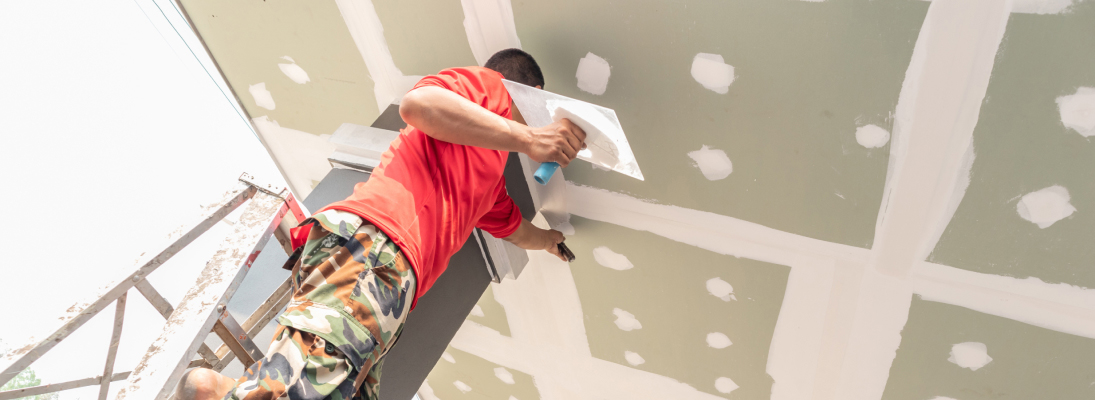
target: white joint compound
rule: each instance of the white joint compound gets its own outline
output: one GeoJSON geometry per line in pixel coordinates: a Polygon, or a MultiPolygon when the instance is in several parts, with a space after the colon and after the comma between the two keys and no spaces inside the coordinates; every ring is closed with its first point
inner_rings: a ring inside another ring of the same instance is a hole
{"type": "Polygon", "coordinates": [[[637,366],[645,363],[645,359],[638,354],[634,352],[629,351],[625,351],[624,354],[625,359],[629,364],[633,366],[637,366]]]}
{"type": "Polygon", "coordinates": [[[506,384],[511,385],[515,384],[512,373],[509,372],[506,368],[502,367],[498,367],[494,369],[495,376],[501,381],[506,384]]]}
{"type": "Polygon", "coordinates": [[[306,71],[298,65],[295,62],[292,58],[288,56],[281,57],[291,63],[279,63],[278,66],[281,71],[295,83],[302,84],[309,82],[310,79],[306,71]]]}
{"type": "Polygon", "coordinates": [[[733,288],[730,284],[718,277],[709,279],[706,283],[706,287],[710,294],[726,302],[733,300],[737,300],[733,293],[733,288]]]}
{"type": "Polygon", "coordinates": [[[264,81],[250,86],[249,87],[249,91],[253,98],[257,106],[270,110],[274,110],[276,107],[272,94],[266,89],[264,81]]]}
{"type": "Polygon", "coordinates": [[[470,386],[463,382],[459,380],[457,380],[453,382],[454,386],[463,393],[467,393],[471,391],[472,389],[470,386]]]}
{"type": "Polygon", "coordinates": [[[578,88],[586,92],[596,95],[604,95],[611,73],[611,68],[608,62],[604,59],[590,52],[586,56],[579,60],[579,62],[576,74],[578,88]]]}
{"type": "Polygon", "coordinates": [[[702,53],[698,53],[694,58],[691,67],[691,74],[693,78],[705,88],[720,94],[727,94],[729,87],[735,79],[733,66],[726,64],[722,56],[718,54],[702,53]]]}
{"type": "Polygon", "coordinates": [[[605,267],[619,271],[627,270],[633,268],[634,266],[627,257],[621,254],[613,252],[612,250],[604,246],[599,246],[592,251],[596,262],[605,267]]]}
{"type": "Polygon", "coordinates": [[[969,369],[975,371],[983,367],[993,360],[987,353],[987,347],[984,343],[976,342],[965,342],[953,345],[950,354],[948,361],[957,365],[960,367],[969,369]]]}
{"type": "Polygon", "coordinates": [[[718,377],[715,382],[715,389],[721,393],[730,393],[735,390],[739,388],[739,387],[734,381],[729,378],[725,377],[718,377]]]}
{"type": "Polygon", "coordinates": [[[704,144],[700,150],[689,152],[688,156],[694,161],[693,165],[699,169],[706,179],[712,181],[724,179],[730,175],[733,171],[733,165],[727,154],[722,150],[710,148],[704,144]]]}
{"type": "Polygon", "coordinates": [[[869,148],[878,148],[882,147],[888,143],[890,138],[890,132],[876,125],[872,124],[858,127],[855,134],[857,142],[864,147],[869,148]]]}
{"type": "Polygon", "coordinates": [[[1059,97],[1056,99],[1062,123],[1068,128],[1074,130],[1081,135],[1085,137],[1090,137],[1095,135],[1095,88],[1089,87],[1079,87],[1075,94],[1059,97]]]}
{"type": "Polygon", "coordinates": [[[1035,224],[1041,229],[1045,229],[1077,211],[1070,202],[1070,195],[1067,189],[1059,185],[1055,185],[1024,195],[1017,204],[1017,211],[1020,217],[1035,224]]]}
{"type": "Polygon", "coordinates": [[[716,349],[722,349],[732,345],[731,341],[725,334],[718,332],[711,332],[706,337],[706,341],[709,347],[716,349]]]}
{"type": "Polygon", "coordinates": [[[623,331],[630,331],[642,328],[642,324],[637,320],[633,314],[618,308],[614,308],[613,313],[617,318],[614,323],[623,331]]]}

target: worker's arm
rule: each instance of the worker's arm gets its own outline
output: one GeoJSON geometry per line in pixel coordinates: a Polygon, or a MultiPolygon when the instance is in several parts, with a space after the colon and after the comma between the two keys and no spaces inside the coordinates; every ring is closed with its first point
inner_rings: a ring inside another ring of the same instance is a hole
{"type": "Polygon", "coordinates": [[[510,120],[495,114],[451,91],[438,86],[423,86],[410,91],[402,99],[399,110],[403,120],[435,139],[452,143],[505,151],[516,151],[526,154],[533,160],[539,162],[556,162],[565,167],[584,146],[585,133],[570,121],[565,119],[544,127],[530,128],[522,123],[510,120]]]}
{"type": "Polygon", "coordinates": [[[561,232],[554,230],[545,230],[535,226],[527,220],[522,219],[521,224],[515,232],[503,239],[523,249],[530,250],[545,250],[565,261],[567,261],[566,257],[559,253],[557,244],[564,241],[564,237],[561,232]]]}

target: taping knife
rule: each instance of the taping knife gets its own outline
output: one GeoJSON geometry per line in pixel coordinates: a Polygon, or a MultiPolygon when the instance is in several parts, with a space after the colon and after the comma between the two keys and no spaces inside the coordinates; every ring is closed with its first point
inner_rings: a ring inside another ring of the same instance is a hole
{"type": "MultiPolygon", "coordinates": [[[[503,83],[529,127],[542,127],[565,118],[581,128],[587,135],[585,141],[587,148],[578,152],[577,158],[588,161],[601,167],[622,173],[640,180],[644,179],[615,112],[611,109],[556,94],[504,79],[503,83]]],[[[534,175],[535,180],[542,185],[546,184],[559,166],[556,162],[547,162],[540,165],[534,175]]]]}

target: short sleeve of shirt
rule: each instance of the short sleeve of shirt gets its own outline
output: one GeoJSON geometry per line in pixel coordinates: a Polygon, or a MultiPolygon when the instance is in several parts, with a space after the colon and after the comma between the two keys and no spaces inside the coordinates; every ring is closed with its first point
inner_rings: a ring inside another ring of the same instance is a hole
{"type": "Polygon", "coordinates": [[[497,186],[495,190],[495,201],[491,209],[480,219],[475,226],[486,231],[496,238],[502,238],[507,237],[514,233],[518,228],[522,220],[522,216],[519,209],[507,193],[504,177],[497,186]]]}
{"type": "Polygon", "coordinates": [[[506,118],[512,118],[512,113],[510,107],[511,100],[508,92],[501,81],[503,75],[490,69],[479,67],[469,67],[443,70],[436,75],[427,76],[419,81],[412,90],[426,86],[435,86],[447,89],[475,103],[496,114],[506,118]]]}

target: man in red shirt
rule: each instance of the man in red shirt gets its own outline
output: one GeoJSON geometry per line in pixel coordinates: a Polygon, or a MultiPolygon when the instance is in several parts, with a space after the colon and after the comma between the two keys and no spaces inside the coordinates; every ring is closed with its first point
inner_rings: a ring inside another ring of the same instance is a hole
{"type": "Polygon", "coordinates": [[[368,181],[357,185],[352,196],[327,206],[294,230],[293,299],[278,319],[279,325],[266,356],[248,368],[238,382],[208,369],[191,370],[180,383],[178,394],[182,399],[378,399],[380,372],[384,356],[401,332],[406,315],[446,269],[450,257],[461,248],[475,226],[527,250],[546,250],[565,260],[556,245],[565,239],[559,231],[541,229],[524,220],[507,193],[503,171],[510,151],[522,152],[537,162],[554,161],[565,167],[584,146],[585,132],[565,119],[543,128],[527,127],[502,83],[504,78],[542,89],[543,76],[533,57],[520,50],[510,49],[498,52],[482,67],[452,68],[422,79],[401,101],[400,115],[408,124],[389,148],[368,181]]]}

